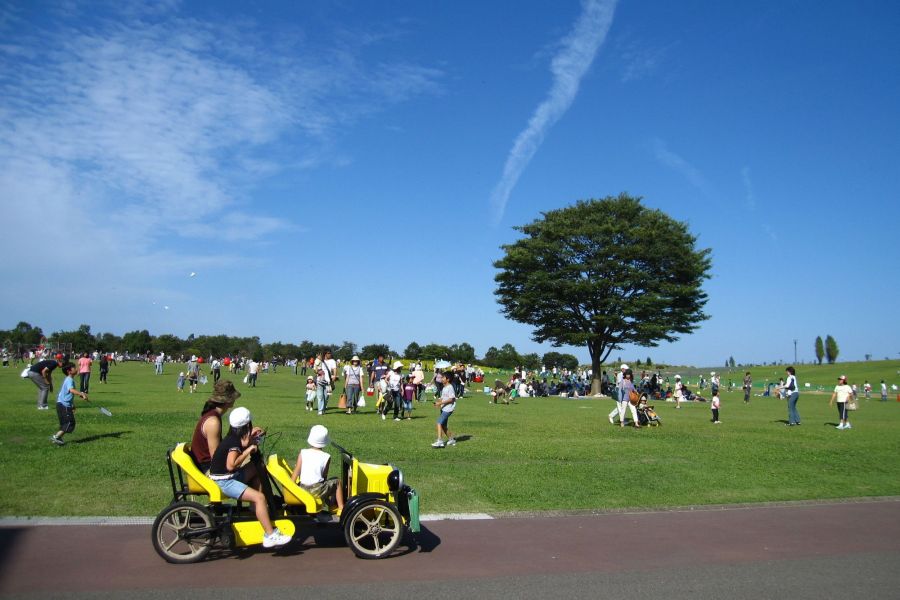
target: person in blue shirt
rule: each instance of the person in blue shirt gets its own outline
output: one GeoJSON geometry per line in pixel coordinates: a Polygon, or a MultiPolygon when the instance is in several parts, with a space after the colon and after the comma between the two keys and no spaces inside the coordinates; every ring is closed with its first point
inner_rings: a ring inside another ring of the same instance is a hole
{"type": "Polygon", "coordinates": [[[63,437],[66,433],[74,432],[76,423],[75,418],[74,395],[78,395],[88,401],[88,394],[80,391],[75,387],[73,376],[78,369],[73,363],[67,362],[60,367],[65,375],[65,379],[59,392],[56,405],[59,422],[59,431],[50,437],[50,441],[56,445],[61,446],[65,444],[63,437]]]}

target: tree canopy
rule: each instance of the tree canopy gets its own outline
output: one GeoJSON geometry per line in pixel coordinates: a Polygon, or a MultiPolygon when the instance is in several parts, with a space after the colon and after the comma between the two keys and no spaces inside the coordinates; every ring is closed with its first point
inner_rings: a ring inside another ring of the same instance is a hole
{"type": "Polygon", "coordinates": [[[644,207],[639,199],[621,193],[618,197],[581,201],[570,207],[542,213],[542,217],[527,225],[515,227],[524,236],[514,243],[502,246],[505,255],[495,262],[497,287],[495,293],[503,314],[516,321],[533,326],[532,338],[538,342],[550,341],[556,347],[563,345],[587,346],[592,360],[595,390],[599,389],[601,366],[613,349],[629,344],[651,347],[693,331],[707,316],[702,310],[708,298],[701,285],[707,278],[711,262],[709,249],[696,249],[696,238],[690,234],[686,225],[657,210],[644,207]]]}
{"type": "Polygon", "coordinates": [[[828,363],[832,364],[836,362],[839,352],[839,348],[837,342],[831,335],[827,335],[825,341],[825,356],[828,363]]]}

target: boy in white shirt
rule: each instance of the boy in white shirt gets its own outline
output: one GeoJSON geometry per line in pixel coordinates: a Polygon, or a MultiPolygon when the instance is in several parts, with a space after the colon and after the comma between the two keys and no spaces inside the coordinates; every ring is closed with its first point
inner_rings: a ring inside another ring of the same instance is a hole
{"type": "Polygon", "coordinates": [[[343,509],[344,503],[343,491],[337,478],[327,478],[331,456],[323,450],[330,442],[327,428],[321,425],[314,425],[311,429],[307,441],[310,447],[300,450],[292,475],[292,479],[298,482],[300,486],[314,496],[321,499],[328,505],[336,505],[339,513],[343,509]]]}
{"type": "Polygon", "coordinates": [[[717,390],[715,395],[713,395],[711,400],[712,422],[715,424],[720,424],[719,416],[720,400],[719,395],[717,390]]]}

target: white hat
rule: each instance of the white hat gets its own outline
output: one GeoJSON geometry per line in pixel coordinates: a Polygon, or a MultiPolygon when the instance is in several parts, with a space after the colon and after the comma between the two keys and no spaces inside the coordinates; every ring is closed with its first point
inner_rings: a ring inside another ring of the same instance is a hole
{"type": "Polygon", "coordinates": [[[403,363],[399,360],[394,362],[392,368],[394,369],[403,368],[403,363]]]}
{"type": "Polygon", "coordinates": [[[360,358],[356,355],[355,355],[351,358],[351,362],[355,361],[358,362],[360,361],[360,358]]]}
{"type": "Polygon", "coordinates": [[[714,371],[710,373],[711,376],[715,376],[717,374],[714,371]]]}
{"type": "Polygon", "coordinates": [[[310,446],[317,448],[323,448],[329,445],[330,441],[327,428],[322,425],[314,425],[311,429],[307,441],[310,446]]]}
{"type": "Polygon", "coordinates": [[[307,381],[311,381],[315,379],[311,375],[307,377],[307,381]]]}
{"type": "Polygon", "coordinates": [[[681,379],[681,376],[677,374],[675,375],[675,379],[681,379]]]}
{"type": "Polygon", "coordinates": [[[246,407],[237,407],[229,414],[229,422],[232,427],[237,428],[242,427],[251,422],[251,413],[246,407]]]}
{"type": "Polygon", "coordinates": [[[628,365],[623,363],[620,367],[621,370],[628,370],[629,368],[629,366],[628,365]]]}

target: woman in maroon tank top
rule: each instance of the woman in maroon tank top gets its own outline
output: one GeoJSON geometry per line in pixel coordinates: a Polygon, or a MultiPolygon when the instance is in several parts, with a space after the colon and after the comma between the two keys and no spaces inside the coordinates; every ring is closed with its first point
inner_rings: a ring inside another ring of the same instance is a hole
{"type": "Polygon", "coordinates": [[[201,416],[194,430],[191,443],[191,451],[202,472],[207,471],[213,455],[222,439],[221,417],[232,408],[235,402],[241,395],[235,388],[232,382],[228,380],[220,380],[215,384],[213,393],[206,402],[201,412],[201,416]]]}

